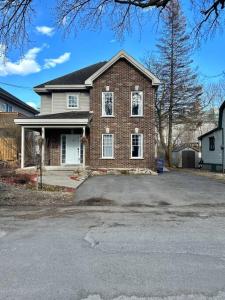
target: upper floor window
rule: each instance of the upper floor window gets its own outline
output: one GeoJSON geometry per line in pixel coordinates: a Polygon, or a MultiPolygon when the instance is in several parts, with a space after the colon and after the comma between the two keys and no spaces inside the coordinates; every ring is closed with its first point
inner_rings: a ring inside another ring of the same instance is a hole
{"type": "Polygon", "coordinates": [[[209,151],[214,151],[215,149],[215,137],[209,137],[209,151]]]}
{"type": "Polygon", "coordinates": [[[114,96],[113,92],[102,92],[102,116],[113,116],[114,112],[114,96]]]}
{"type": "Polygon", "coordinates": [[[70,108],[79,108],[79,100],[77,95],[68,95],[67,98],[67,107],[70,108]]]}
{"type": "Polygon", "coordinates": [[[4,111],[7,112],[12,112],[13,110],[13,109],[12,105],[11,105],[7,103],[5,104],[4,105],[4,111]]]}
{"type": "Polygon", "coordinates": [[[131,116],[143,116],[143,92],[141,91],[132,91],[131,94],[131,116]]]}
{"type": "Polygon", "coordinates": [[[131,137],[131,158],[135,159],[142,158],[143,158],[143,134],[132,134],[131,137]]]}

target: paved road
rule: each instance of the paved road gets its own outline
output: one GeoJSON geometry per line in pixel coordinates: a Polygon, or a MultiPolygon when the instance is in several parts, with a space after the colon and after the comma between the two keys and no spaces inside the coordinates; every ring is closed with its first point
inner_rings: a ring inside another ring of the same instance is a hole
{"type": "Polygon", "coordinates": [[[0,210],[0,300],[13,299],[25,300],[47,299],[57,300],[68,299],[86,299],[90,300],[113,299],[121,300],[126,299],[137,300],[141,299],[188,300],[225,299],[225,209],[221,208],[212,210],[204,208],[198,211],[194,209],[193,214],[181,208],[175,210],[162,208],[158,209],[142,208],[142,212],[135,212],[134,208],[129,210],[113,208],[105,208],[104,212],[100,211],[85,209],[66,208],[58,210],[14,211],[5,209],[0,210]]]}
{"type": "Polygon", "coordinates": [[[78,202],[92,198],[97,199],[99,198],[109,200],[113,200],[116,204],[123,205],[128,205],[141,204],[152,205],[169,204],[173,205],[208,204],[221,203],[225,204],[225,184],[205,177],[189,174],[191,173],[177,172],[172,172],[157,176],[150,176],[146,175],[132,176],[97,176],[88,178],[78,189],[75,196],[75,200],[78,202]]]}
{"type": "Polygon", "coordinates": [[[225,300],[225,184],[204,178],[181,173],[171,173],[161,177],[138,177],[129,177],[132,183],[126,188],[127,176],[120,177],[118,182],[113,176],[106,179],[111,185],[99,178],[90,178],[89,183],[98,183],[98,188],[91,184],[89,192],[94,194],[98,189],[102,191],[109,186],[108,198],[117,197],[114,199],[123,205],[103,207],[88,207],[40,208],[0,209],[0,300],[27,300],[56,300],[69,299],[106,300],[110,299],[123,300],[194,300],[225,300]],[[161,200],[166,201],[171,205],[162,205],[161,200]],[[126,205],[134,202],[146,205],[126,205]],[[115,187],[115,195],[109,190],[115,187]],[[122,201],[118,201],[120,193],[122,201]],[[138,194],[137,187],[141,188],[138,194]]]}

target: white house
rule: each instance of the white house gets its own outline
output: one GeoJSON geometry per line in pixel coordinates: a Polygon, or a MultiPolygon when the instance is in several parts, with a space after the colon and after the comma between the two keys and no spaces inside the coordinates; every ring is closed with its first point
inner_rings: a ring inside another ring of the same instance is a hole
{"type": "Polygon", "coordinates": [[[212,171],[218,171],[225,170],[225,164],[224,160],[225,156],[224,144],[225,138],[225,134],[224,130],[225,124],[225,101],[224,101],[219,110],[219,116],[218,127],[200,136],[199,139],[201,142],[202,159],[203,163],[203,167],[204,169],[208,169],[212,171]]]}

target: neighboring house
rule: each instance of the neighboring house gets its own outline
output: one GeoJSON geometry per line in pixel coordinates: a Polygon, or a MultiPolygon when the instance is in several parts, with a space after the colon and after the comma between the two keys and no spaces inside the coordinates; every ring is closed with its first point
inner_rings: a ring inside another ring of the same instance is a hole
{"type": "MultiPolygon", "coordinates": [[[[32,118],[16,119],[15,123],[22,126],[22,137],[26,128],[31,128],[39,131],[44,141],[42,148],[42,161],[45,166],[67,166],[74,165],[89,166],[93,168],[153,168],[155,159],[155,145],[156,139],[155,135],[154,102],[155,92],[160,81],[141,64],[122,50],[111,59],[92,65],[35,87],[34,91],[41,96],[41,112],[39,116],[32,118]]],[[[22,156],[21,167],[24,167],[24,147],[22,147],[22,156]]]]}
{"type": "Polygon", "coordinates": [[[200,136],[199,139],[201,142],[201,150],[202,154],[203,168],[208,169],[214,171],[220,171],[225,169],[224,155],[225,155],[224,145],[225,135],[224,131],[225,123],[225,101],[224,101],[219,110],[219,117],[218,126],[214,129],[200,136]]]}
{"type": "Polygon", "coordinates": [[[33,116],[39,112],[33,108],[17,98],[5,90],[0,87],[0,160],[10,161],[14,161],[18,158],[18,154],[20,151],[20,128],[14,124],[14,119],[18,117],[25,117],[25,116],[29,117],[33,116]]]}
{"type": "Polygon", "coordinates": [[[179,168],[198,168],[199,166],[199,148],[198,143],[192,143],[188,144],[183,144],[178,146],[174,148],[172,153],[173,165],[174,165],[179,168]]]}

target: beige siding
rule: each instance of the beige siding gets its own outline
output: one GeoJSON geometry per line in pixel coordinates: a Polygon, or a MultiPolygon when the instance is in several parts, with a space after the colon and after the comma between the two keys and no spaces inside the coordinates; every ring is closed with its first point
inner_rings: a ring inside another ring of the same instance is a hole
{"type": "Polygon", "coordinates": [[[43,114],[47,114],[52,113],[52,96],[50,95],[42,95],[41,98],[41,108],[40,113],[43,114]]]}
{"type": "Polygon", "coordinates": [[[74,110],[83,111],[89,111],[89,93],[87,92],[82,92],[76,93],[73,92],[69,93],[54,93],[52,94],[53,104],[53,109],[52,113],[57,113],[74,110]],[[77,109],[73,109],[67,108],[67,96],[69,95],[78,95],[79,99],[79,108],[77,109]]]}

